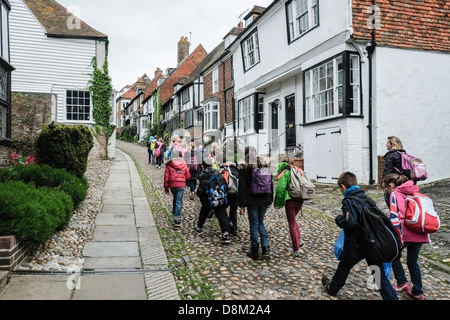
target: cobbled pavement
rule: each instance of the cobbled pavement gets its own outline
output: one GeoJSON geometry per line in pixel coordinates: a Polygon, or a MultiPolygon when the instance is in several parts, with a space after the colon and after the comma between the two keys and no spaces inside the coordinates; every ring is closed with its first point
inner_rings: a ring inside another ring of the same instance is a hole
{"type": "MultiPolygon", "coordinates": [[[[316,199],[305,203],[302,214],[297,217],[305,244],[301,249],[301,257],[292,257],[287,250],[290,246],[290,238],[284,209],[275,209],[271,206],[266,215],[265,224],[268,231],[271,250],[271,259],[253,261],[246,254],[249,248],[248,220],[246,216],[239,216],[239,235],[232,237],[231,243],[227,245],[221,243],[219,226],[216,217],[208,219],[201,235],[194,233],[193,227],[196,223],[200,207],[198,199],[190,200],[186,189],[183,204],[181,228],[174,229],[171,217],[172,195],[164,193],[163,183],[164,167],[160,169],[149,163],[147,149],[139,144],[123,142],[118,140],[115,145],[133,158],[141,173],[147,177],[148,182],[143,184],[147,192],[150,205],[157,209],[152,211],[173,270],[178,269],[188,270],[189,275],[176,275],[176,280],[181,296],[187,300],[201,297],[202,286],[191,285],[186,279],[192,277],[210,285],[215,299],[234,300],[381,300],[381,295],[368,284],[367,264],[363,261],[352,269],[345,285],[335,298],[330,296],[324,291],[321,282],[322,276],[332,277],[338,263],[333,253],[334,244],[339,232],[333,218],[340,213],[342,196],[335,186],[318,186],[316,199]],[[172,254],[173,247],[182,248],[181,254],[172,254]]],[[[448,300],[450,296],[450,275],[447,267],[439,268],[428,258],[419,260],[422,272],[425,300],[448,300]]],[[[432,235],[432,244],[423,246],[422,253],[448,263],[449,259],[448,222],[450,215],[450,205],[444,202],[434,203],[440,214],[442,226],[438,234],[432,235]]],[[[386,210],[382,193],[379,189],[369,189],[365,191],[377,202],[380,208],[386,210]]],[[[448,189],[448,182],[445,186],[433,185],[421,191],[448,189]]],[[[399,293],[399,300],[408,300],[406,294],[399,293]]],[[[403,260],[407,276],[408,271],[403,260]]]]}

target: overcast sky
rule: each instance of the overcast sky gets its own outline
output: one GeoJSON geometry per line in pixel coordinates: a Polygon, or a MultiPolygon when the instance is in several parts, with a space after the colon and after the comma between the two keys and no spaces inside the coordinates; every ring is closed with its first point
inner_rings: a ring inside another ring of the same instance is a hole
{"type": "Polygon", "coordinates": [[[133,84],[141,75],[146,74],[152,78],[157,67],[164,71],[168,68],[176,67],[177,61],[177,44],[182,36],[187,37],[191,42],[191,53],[200,43],[208,53],[222,41],[224,36],[239,22],[238,16],[255,5],[267,7],[271,4],[273,0],[130,0],[126,1],[112,0],[56,0],[62,5],[78,15],[84,21],[92,27],[109,36],[109,71],[115,91],[120,90],[127,84],[133,84]]]}

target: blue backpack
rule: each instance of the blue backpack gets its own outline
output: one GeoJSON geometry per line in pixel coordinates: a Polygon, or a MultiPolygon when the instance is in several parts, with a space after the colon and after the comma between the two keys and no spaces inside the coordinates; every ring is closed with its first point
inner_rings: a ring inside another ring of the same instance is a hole
{"type": "Polygon", "coordinates": [[[256,195],[269,194],[272,192],[272,175],[269,168],[255,168],[252,172],[252,178],[251,189],[252,193],[256,195]]]}
{"type": "Polygon", "coordinates": [[[219,173],[219,171],[216,171],[209,181],[209,188],[206,192],[210,204],[210,208],[222,207],[227,205],[227,185],[225,179],[222,174],[219,173]]]}

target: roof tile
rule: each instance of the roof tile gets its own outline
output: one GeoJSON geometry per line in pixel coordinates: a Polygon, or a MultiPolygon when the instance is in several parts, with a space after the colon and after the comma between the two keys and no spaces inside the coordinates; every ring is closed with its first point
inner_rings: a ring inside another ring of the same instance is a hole
{"type": "MultiPolygon", "coordinates": [[[[435,51],[450,52],[450,7],[446,1],[432,0],[411,1],[407,0],[378,0],[377,5],[380,11],[380,25],[375,30],[376,39],[377,45],[383,46],[435,51]]],[[[373,0],[355,0],[352,2],[353,10],[353,22],[354,38],[360,40],[371,40],[372,29],[368,27],[374,18],[370,9],[373,4],[373,0]]]]}

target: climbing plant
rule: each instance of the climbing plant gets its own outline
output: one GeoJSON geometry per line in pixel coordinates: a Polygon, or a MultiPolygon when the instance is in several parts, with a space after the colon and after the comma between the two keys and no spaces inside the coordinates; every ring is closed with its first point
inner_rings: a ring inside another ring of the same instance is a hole
{"type": "Polygon", "coordinates": [[[89,90],[91,95],[93,106],[93,118],[97,127],[96,131],[104,134],[106,138],[106,145],[104,146],[106,154],[106,158],[108,157],[107,148],[109,140],[117,126],[110,124],[110,120],[112,113],[112,108],[110,103],[113,90],[108,70],[108,61],[106,57],[103,68],[99,69],[97,63],[97,57],[92,58],[93,73],[91,76],[89,90]]]}

